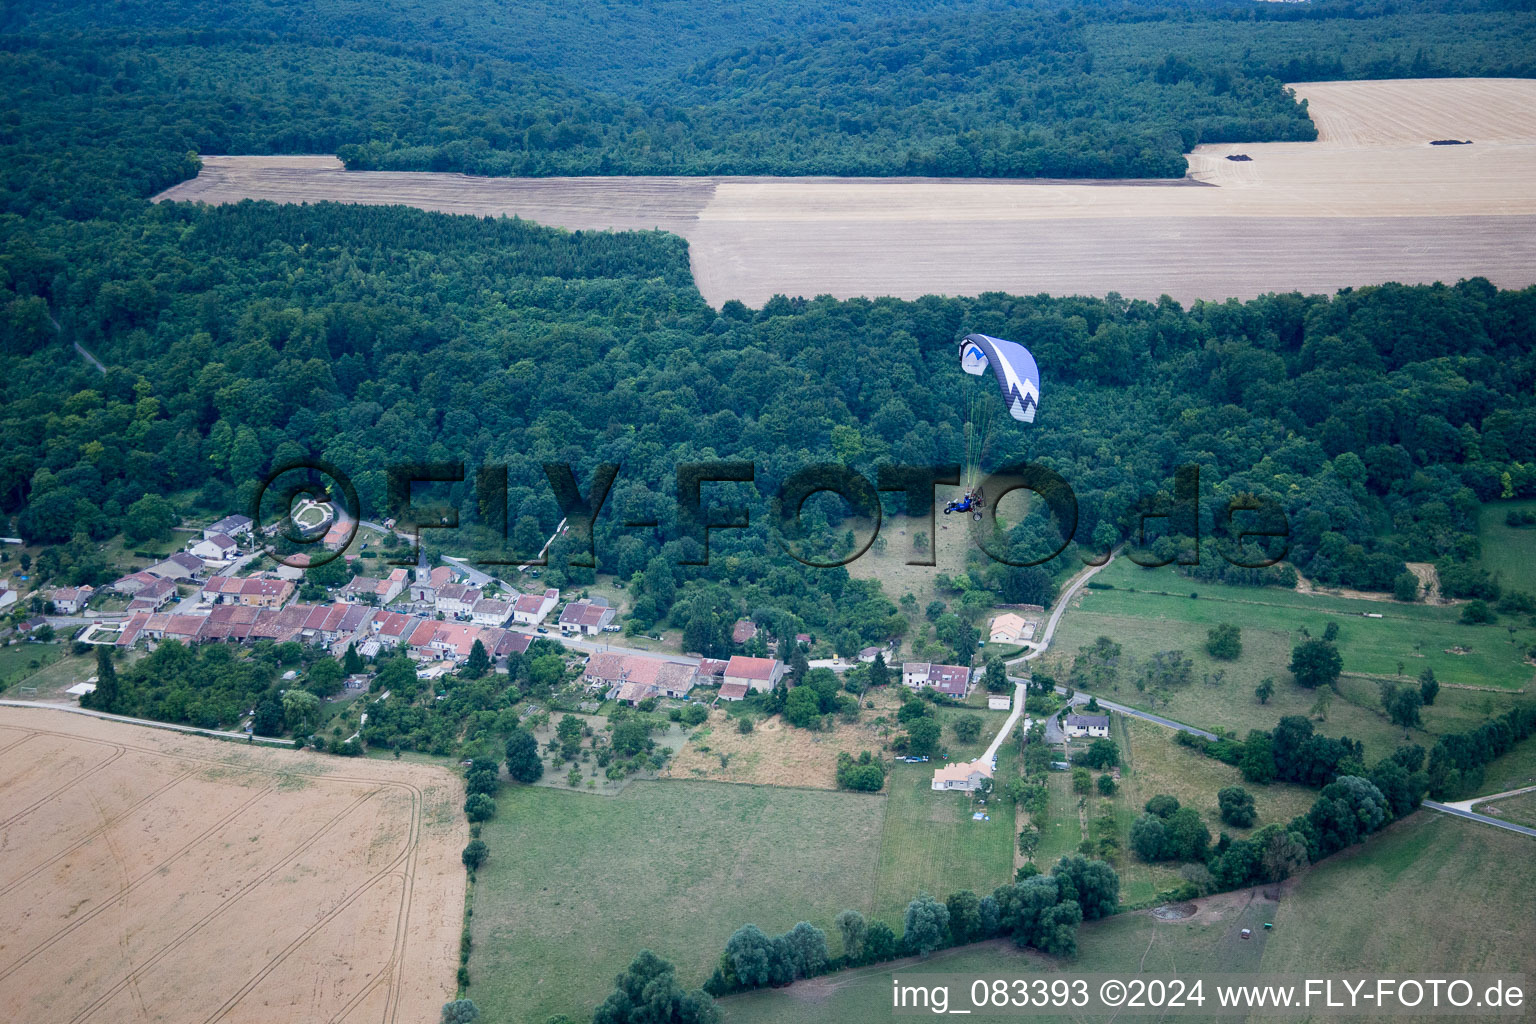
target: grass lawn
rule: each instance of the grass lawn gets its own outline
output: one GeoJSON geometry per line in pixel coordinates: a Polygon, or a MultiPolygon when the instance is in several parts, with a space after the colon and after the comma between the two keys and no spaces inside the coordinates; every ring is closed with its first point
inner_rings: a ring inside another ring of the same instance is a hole
{"type": "Polygon", "coordinates": [[[559,1012],[584,1020],[611,989],[612,978],[644,947],[674,962],[686,987],[704,983],[731,932],[751,921],[775,935],[806,919],[835,934],[832,921],[843,908],[871,911],[887,798],[862,794],[680,781],[635,782],[614,798],[541,787],[505,787],[497,798],[498,814],[482,829],[491,857],[478,876],[472,922],[471,996],[488,1020],[541,1022],[559,1012]]]}
{"type": "Polygon", "coordinates": [[[1532,941],[1536,939],[1528,895],[1536,889],[1536,865],[1531,838],[1423,809],[1353,849],[1326,860],[1287,885],[1263,961],[1264,971],[1347,973],[1392,970],[1399,976],[1431,976],[1435,971],[1482,972],[1529,971],[1532,941]]]}
{"type": "Polygon", "coordinates": [[[1078,810],[1079,796],[1072,791],[1070,772],[1051,772],[1046,775],[1049,798],[1047,822],[1033,822],[1043,831],[1034,862],[1046,871],[1062,857],[1075,853],[1084,838],[1078,810]]]}
{"type": "Polygon", "coordinates": [[[1529,827],[1536,827],[1536,790],[1479,805],[1474,808],[1477,812],[1529,827]]]}
{"type": "MultiPolygon", "coordinates": [[[[1000,799],[989,801],[990,821],[973,821],[973,799],[961,792],[936,792],[930,789],[935,762],[927,764],[897,764],[887,777],[888,801],[883,831],[880,838],[877,883],[872,915],[884,920],[900,933],[906,905],[922,890],[939,899],[967,888],[982,896],[1012,879],[1015,835],[1013,806],[1000,799]]],[[[1005,743],[999,753],[997,778],[1005,778],[1014,772],[1015,750],[1005,743]]]]}
{"type": "Polygon", "coordinates": [[[0,647],[0,691],[19,685],[39,685],[41,690],[41,685],[30,681],[30,677],[38,674],[45,666],[49,666],[64,656],[65,646],[61,643],[36,644],[23,642],[0,647]]]}
{"type": "Polygon", "coordinates": [[[1505,518],[1510,510],[1527,511],[1536,510],[1536,501],[1520,500],[1485,504],[1479,509],[1478,528],[1481,551],[1479,563],[1484,569],[1497,576],[1504,587],[1536,594],[1536,527],[1513,528],[1506,525],[1505,518]]]}
{"type": "MultiPolygon", "coordinates": [[[[1147,570],[1122,557],[1095,577],[1095,582],[1114,584],[1116,590],[1085,590],[1081,609],[1095,614],[1188,624],[1202,649],[1208,628],[1227,621],[1245,629],[1274,631],[1288,636],[1287,650],[1305,626],[1317,637],[1330,621],[1340,626],[1338,644],[1346,673],[1395,677],[1399,660],[1412,677],[1431,666],[1441,682],[1518,691],[1531,681],[1536,672],[1523,658],[1522,651],[1536,641],[1536,630],[1521,620],[1513,645],[1504,626],[1470,626],[1459,623],[1460,607],[1361,600],[1322,594],[1307,594],[1275,588],[1250,588],[1198,582],[1176,575],[1170,567],[1147,570]],[[1458,655],[1445,652],[1458,645],[1471,653],[1458,655]],[[1364,618],[1364,614],[1381,614],[1381,619],[1364,618]]],[[[1075,616],[1069,613],[1058,628],[1057,644],[1075,616]]],[[[1290,679],[1283,665],[1276,684],[1290,679]]],[[[1074,652],[1079,644],[1065,643],[1062,648],[1074,652]]]]}
{"type": "MultiPolygon", "coordinates": [[[[97,661],[95,652],[81,656],[66,653],[67,646],[60,643],[57,647],[57,654],[40,670],[18,681],[17,685],[36,686],[40,697],[55,699],[72,699],[64,690],[97,674],[97,661]]],[[[125,667],[125,663],[116,663],[120,672],[125,667]]]]}
{"type": "Polygon", "coordinates": [[[1340,624],[1339,643],[1346,674],[1317,728],[1324,733],[1361,739],[1370,758],[1387,755],[1403,738],[1380,711],[1378,676],[1411,682],[1425,665],[1432,665],[1442,683],[1498,687],[1492,690],[1443,685],[1438,703],[1422,712],[1426,732],[1416,732],[1411,740],[1430,747],[1434,734],[1462,730],[1507,707],[1511,696],[1499,691],[1526,685],[1532,673],[1502,627],[1475,627],[1456,624],[1450,609],[1362,601],[1278,590],[1192,584],[1166,570],[1144,570],[1121,558],[1096,578],[1115,584],[1116,590],[1084,590],[1061,621],[1045,664],[1062,681],[1078,649],[1103,634],[1119,642],[1124,652],[1118,680],[1102,695],[1201,727],[1245,732],[1252,728],[1271,728],[1282,715],[1308,715],[1320,694],[1295,685],[1288,670],[1291,650],[1303,625],[1319,636],[1329,621],[1340,624]],[[1156,704],[1133,685],[1142,665],[1157,651],[1182,649],[1194,663],[1194,680],[1156,704]],[[1243,654],[1236,662],[1216,662],[1203,649],[1208,629],[1219,622],[1234,622],[1242,627],[1243,654]],[[1263,706],[1254,697],[1254,688],[1267,676],[1275,681],[1275,695],[1263,706]],[[1472,647],[1474,653],[1460,657],[1442,653],[1453,644],[1472,647]],[[1388,616],[1380,620],[1359,618],[1361,608],[1388,616]],[[1184,597],[1144,592],[1155,587],[1184,597]],[[1398,660],[1404,663],[1404,676],[1396,677],[1398,660]]]}

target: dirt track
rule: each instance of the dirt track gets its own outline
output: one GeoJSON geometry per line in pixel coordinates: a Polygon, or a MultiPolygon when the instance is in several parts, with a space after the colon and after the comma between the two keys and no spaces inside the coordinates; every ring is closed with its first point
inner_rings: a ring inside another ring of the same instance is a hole
{"type": "Polygon", "coordinates": [[[452,997],[464,893],[464,871],[457,857],[468,832],[457,809],[459,786],[449,773],[428,767],[264,750],[44,710],[2,708],[0,722],[0,897],[7,909],[0,939],[0,1019],[16,1021],[335,1022],[413,1023],[436,1018],[441,1003],[452,997]]]}
{"type": "Polygon", "coordinates": [[[331,157],[207,157],[202,175],[159,196],[166,200],[402,203],[445,212],[519,216],[570,229],[659,228],[686,236],[699,289],[713,305],[736,297],[756,306],[773,294],[893,295],[1013,293],[1119,293],[1137,298],[1242,298],[1277,290],[1321,291],[1388,280],[1424,282],[1482,275],[1505,287],[1536,283],[1536,80],[1420,80],[1296,85],[1320,128],[1319,142],[1200,146],[1184,182],[1064,182],[928,179],[623,178],[491,179],[421,172],[347,172],[331,157]],[[1439,138],[1471,138],[1471,146],[1430,147],[1439,138]],[[1240,151],[1250,162],[1225,160],[1240,151]]]}

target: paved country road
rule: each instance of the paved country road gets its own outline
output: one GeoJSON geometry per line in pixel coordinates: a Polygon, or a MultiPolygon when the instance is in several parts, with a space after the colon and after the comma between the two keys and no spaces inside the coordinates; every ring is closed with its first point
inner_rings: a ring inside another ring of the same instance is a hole
{"type": "Polygon", "coordinates": [[[1429,800],[1424,800],[1422,806],[1427,807],[1451,815],[1486,824],[1536,838],[1536,829],[1531,828],[1485,815],[1460,807],[1429,800]]]}

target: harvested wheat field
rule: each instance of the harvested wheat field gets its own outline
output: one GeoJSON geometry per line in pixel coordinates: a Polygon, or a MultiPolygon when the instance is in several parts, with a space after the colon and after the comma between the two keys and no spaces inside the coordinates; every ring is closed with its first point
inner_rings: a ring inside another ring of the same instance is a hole
{"type": "Polygon", "coordinates": [[[423,172],[347,172],[331,157],[207,157],[201,175],[161,194],[160,200],[401,203],[444,212],[518,216],[570,229],[661,228],[687,237],[699,291],[714,305],[735,297],[756,306],[773,294],[853,296],[1046,292],[1219,299],[1290,290],[1317,292],[1386,281],[1421,283],[1481,275],[1506,288],[1536,283],[1536,81],[1519,79],[1312,82],[1293,86],[1320,128],[1317,142],[1202,146],[1189,156],[1190,175],[1181,181],[1041,181],[935,179],[647,178],[493,179],[423,172]],[[1431,146],[1444,139],[1471,140],[1471,145],[1431,146]]]}
{"type": "Polygon", "coordinates": [[[468,833],[457,807],[461,786],[447,771],[418,765],[350,760],[243,746],[51,710],[4,707],[0,712],[0,889],[6,927],[0,937],[0,1020],[72,1022],[417,1022],[436,1018],[441,1003],[453,997],[465,884],[459,853],[468,833]]]}

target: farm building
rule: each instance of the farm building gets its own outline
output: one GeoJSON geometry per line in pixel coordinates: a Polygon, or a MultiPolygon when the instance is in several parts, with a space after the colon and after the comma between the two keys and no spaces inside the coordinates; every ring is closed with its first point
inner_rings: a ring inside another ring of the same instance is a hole
{"type": "Polygon", "coordinates": [[[748,689],[763,691],[772,689],[782,677],[785,670],[784,664],[774,659],[738,656],[730,658],[723,675],[722,694],[725,686],[733,684],[744,684],[748,689]]]}
{"type": "Polygon", "coordinates": [[[193,578],[203,571],[204,567],[203,559],[189,552],[179,552],[169,556],[164,560],[148,567],[146,572],[160,578],[180,580],[193,578]]]}
{"type": "Polygon", "coordinates": [[[351,603],[371,598],[379,605],[386,605],[395,600],[404,590],[409,576],[405,568],[395,568],[386,579],[377,579],[360,576],[355,577],[343,586],[338,596],[344,601],[351,603]]]}
{"type": "Polygon", "coordinates": [[[583,679],[589,690],[605,690],[605,699],[615,699],[623,703],[633,704],[649,697],[658,696],[678,698],[685,697],[695,685],[696,668],[692,665],[643,656],[603,652],[589,658],[583,673],[583,679]]]}
{"type": "Polygon", "coordinates": [[[749,687],[743,683],[727,683],[720,686],[719,693],[719,699],[723,701],[738,701],[744,699],[749,691],[749,687]]]}
{"type": "Polygon", "coordinates": [[[235,603],[258,607],[279,608],[285,604],[294,591],[294,584],[290,581],[258,577],[243,578],[214,576],[204,582],[201,593],[203,600],[212,604],[235,603]]]}
{"type": "Polygon", "coordinates": [[[988,706],[989,710],[1001,710],[1006,711],[1011,709],[1012,697],[1007,694],[993,694],[988,696],[988,706]]]}

